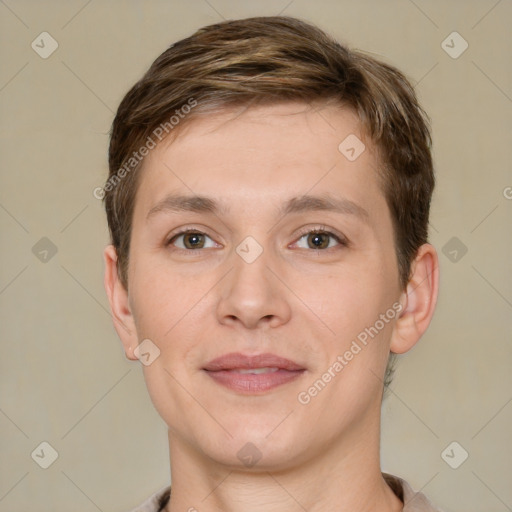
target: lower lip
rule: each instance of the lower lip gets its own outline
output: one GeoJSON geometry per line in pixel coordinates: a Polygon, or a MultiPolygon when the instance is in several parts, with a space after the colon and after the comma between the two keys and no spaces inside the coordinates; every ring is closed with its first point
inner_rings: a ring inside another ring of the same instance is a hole
{"type": "Polygon", "coordinates": [[[258,393],[270,390],[294,380],[301,376],[305,370],[291,371],[281,369],[277,371],[257,374],[241,373],[227,370],[215,371],[206,371],[207,374],[218,383],[232,390],[248,394],[258,393]]]}

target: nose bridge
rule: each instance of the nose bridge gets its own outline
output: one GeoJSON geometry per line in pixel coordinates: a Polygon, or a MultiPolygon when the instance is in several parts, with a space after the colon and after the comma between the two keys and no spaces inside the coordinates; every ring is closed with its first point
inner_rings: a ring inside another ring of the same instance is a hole
{"type": "Polygon", "coordinates": [[[271,288],[274,288],[276,283],[271,283],[269,277],[270,272],[267,267],[272,265],[269,248],[265,250],[261,244],[253,237],[249,236],[244,239],[235,249],[232,260],[234,269],[232,273],[229,292],[240,301],[240,305],[244,305],[245,308],[249,307],[255,309],[265,303],[272,294],[271,288]]]}
{"type": "Polygon", "coordinates": [[[221,322],[232,322],[238,320],[248,328],[254,328],[263,320],[277,324],[288,321],[290,310],[283,286],[268,267],[272,268],[275,264],[271,249],[264,248],[253,236],[248,236],[240,242],[233,252],[231,260],[233,268],[224,281],[218,304],[218,317],[221,322]]]}

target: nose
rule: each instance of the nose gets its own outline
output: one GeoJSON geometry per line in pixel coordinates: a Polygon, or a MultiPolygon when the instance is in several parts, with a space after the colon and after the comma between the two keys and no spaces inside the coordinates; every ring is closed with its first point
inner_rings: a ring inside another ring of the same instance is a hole
{"type": "Polygon", "coordinates": [[[277,276],[281,273],[275,267],[277,263],[264,250],[255,261],[250,262],[237,254],[233,254],[233,268],[219,284],[219,297],[217,307],[217,313],[218,321],[224,325],[235,326],[240,325],[247,329],[255,329],[259,327],[277,327],[288,322],[291,316],[291,310],[287,288],[277,276]]]}

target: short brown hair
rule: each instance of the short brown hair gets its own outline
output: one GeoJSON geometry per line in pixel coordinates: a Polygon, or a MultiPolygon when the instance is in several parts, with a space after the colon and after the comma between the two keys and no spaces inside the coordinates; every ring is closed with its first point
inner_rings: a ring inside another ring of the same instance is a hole
{"type": "MultiPolygon", "coordinates": [[[[404,290],[410,278],[411,264],[420,246],[427,242],[430,203],[434,185],[431,140],[428,117],[418,103],[414,89],[402,73],[392,66],[361,51],[348,49],[318,28],[299,19],[283,16],[230,20],[204,27],[192,35],[173,44],[156,59],[145,74],[128,92],[120,104],[112,126],[109,153],[109,177],[104,188],[104,199],[111,239],[118,256],[118,271],[121,282],[128,289],[128,265],[133,209],[142,159],[138,153],[163,125],[167,134],[174,133],[172,117],[179,118],[179,128],[205,112],[218,111],[233,106],[279,103],[290,101],[334,103],[353,109],[359,117],[363,133],[374,143],[382,160],[379,176],[382,189],[392,216],[400,284],[404,290]]],[[[392,372],[388,367],[387,380],[392,372]]]]}

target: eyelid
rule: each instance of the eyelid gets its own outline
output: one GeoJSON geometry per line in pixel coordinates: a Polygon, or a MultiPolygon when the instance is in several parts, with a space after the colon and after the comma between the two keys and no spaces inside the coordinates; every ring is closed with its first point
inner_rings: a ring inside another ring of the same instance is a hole
{"type": "MultiPolygon", "coordinates": [[[[312,233],[319,233],[332,236],[341,246],[349,247],[350,241],[341,233],[335,230],[324,225],[318,225],[313,227],[312,226],[308,226],[300,229],[296,236],[297,236],[296,240],[292,243],[294,244],[304,236],[304,235],[312,233]]],[[[330,249],[319,249],[319,250],[324,252],[330,249]]]]}
{"type": "MultiPolygon", "coordinates": [[[[200,234],[206,236],[212,240],[216,245],[221,245],[213,239],[213,237],[208,234],[203,228],[198,228],[195,226],[184,226],[166,236],[164,243],[166,247],[172,244],[175,239],[182,235],[191,233],[195,233],[200,234]]],[[[182,249],[178,247],[175,247],[175,250],[181,251],[192,252],[196,252],[199,250],[182,249]]]]}

